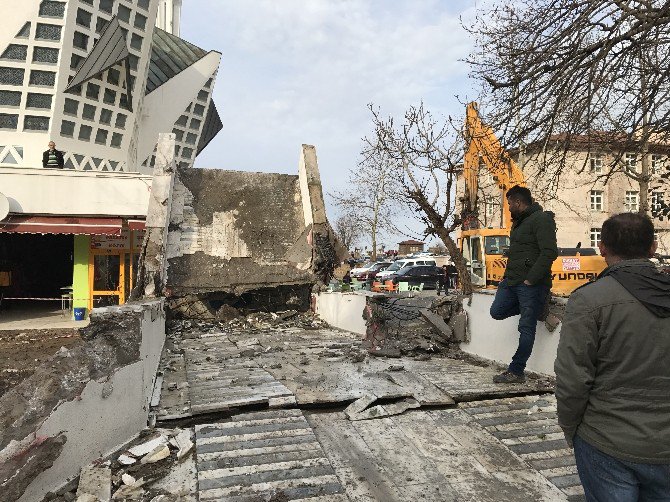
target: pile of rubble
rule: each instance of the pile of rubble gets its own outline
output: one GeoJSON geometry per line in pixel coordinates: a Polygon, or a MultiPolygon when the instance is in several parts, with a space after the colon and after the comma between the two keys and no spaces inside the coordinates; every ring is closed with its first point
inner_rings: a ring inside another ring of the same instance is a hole
{"type": "Polygon", "coordinates": [[[94,502],[116,500],[127,500],[153,502],[171,502],[183,500],[191,494],[195,480],[195,467],[193,433],[191,429],[155,429],[147,431],[123,450],[112,455],[109,459],[96,462],[83,468],[77,481],[67,486],[57,494],[49,493],[43,501],[61,501],[94,502]],[[179,470],[179,464],[183,464],[184,468],[179,470]]]}
{"type": "Polygon", "coordinates": [[[426,359],[433,355],[455,356],[460,353],[458,343],[466,340],[467,316],[462,307],[462,299],[455,295],[435,299],[422,297],[397,299],[385,296],[370,297],[363,314],[367,327],[364,345],[372,355],[383,357],[394,357],[409,356],[418,359],[426,359]]]}
{"type": "Polygon", "coordinates": [[[295,310],[289,310],[281,312],[257,312],[244,315],[232,307],[227,308],[229,315],[227,320],[172,320],[169,324],[169,332],[178,334],[199,333],[211,333],[243,330],[250,333],[255,331],[292,329],[296,328],[310,330],[324,329],[329,327],[327,323],[311,312],[299,312],[295,310]]]}

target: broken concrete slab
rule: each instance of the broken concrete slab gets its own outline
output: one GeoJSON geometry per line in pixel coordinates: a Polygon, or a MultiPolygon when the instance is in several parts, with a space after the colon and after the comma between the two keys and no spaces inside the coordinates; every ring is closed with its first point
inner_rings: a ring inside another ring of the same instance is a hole
{"type": "Polygon", "coordinates": [[[444,320],[441,316],[430,311],[426,309],[421,309],[420,312],[424,319],[426,319],[436,330],[439,335],[443,337],[446,342],[453,341],[453,332],[451,328],[444,320]]]}
{"type": "Polygon", "coordinates": [[[83,500],[87,497],[93,497],[93,500],[101,502],[109,502],[111,499],[111,469],[108,467],[97,467],[92,464],[82,469],[79,480],[77,492],[77,500],[83,500]]]}
{"type": "Polygon", "coordinates": [[[370,406],[379,399],[375,398],[370,404],[369,399],[369,395],[351,404],[344,412],[348,419],[352,421],[367,420],[386,417],[401,414],[408,410],[421,407],[421,404],[413,398],[402,398],[395,402],[370,406]]]}

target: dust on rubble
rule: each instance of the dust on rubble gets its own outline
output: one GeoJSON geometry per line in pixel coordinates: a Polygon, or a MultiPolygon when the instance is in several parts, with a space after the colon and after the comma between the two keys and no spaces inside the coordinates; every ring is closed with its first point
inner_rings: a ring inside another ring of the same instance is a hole
{"type": "Polygon", "coordinates": [[[78,500],[99,500],[100,493],[112,495],[110,500],[152,502],[184,502],[197,500],[197,478],[195,462],[194,433],[192,428],[176,429],[148,429],[142,432],[138,438],[105,459],[101,459],[81,469],[81,477],[55,493],[48,493],[42,501],[62,502],[78,500]],[[87,482],[91,477],[86,474],[91,471],[97,471],[104,474],[93,477],[94,483],[87,482]]]}
{"type": "Polygon", "coordinates": [[[38,330],[6,330],[0,331],[0,396],[33,374],[36,367],[57,353],[63,348],[67,350],[82,342],[78,329],[42,329],[38,330]]]}

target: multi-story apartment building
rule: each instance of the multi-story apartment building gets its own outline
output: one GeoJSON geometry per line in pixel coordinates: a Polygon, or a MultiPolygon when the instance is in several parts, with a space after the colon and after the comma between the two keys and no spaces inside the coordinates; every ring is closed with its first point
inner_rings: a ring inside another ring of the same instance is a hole
{"type": "MultiPolygon", "coordinates": [[[[601,150],[575,147],[564,156],[554,154],[550,157],[535,153],[531,149],[526,152],[525,159],[515,158],[524,172],[527,184],[534,196],[545,209],[555,212],[558,242],[560,247],[574,247],[579,243],[584,247],[596,247],[600,241],[602,223],[611,215],[627,211],[636,212],[640,209],[640,184],[629,176],[625,172],[640,174],[642,164],[640,155],[633,152],[616,152],[611,146],[601,150]]],[[[480,173],[478,201],[478,213],[480,225],[484,227],[501,227],[501,190],[483,166],[480,173]]],[[[652,179],[651,188],[648,197],[650,209],[654,210],[665,202],[669,202],[667,187],[663,185],[660,175],[669,169],[668,158],[670,147],[655,145],[650,149],[649,162],[652,179]]],[[[656,229],[659,252],[664,255],[670,255],[670,222],[656,217],[653,221],[656,229]]],[[[460,176],[457,191],[461,197],[464,192],[464,182],[460,176]]]]}
{"type": "Polygon", "coordinates": [[[0,214],[0,270],[12,272],[13,279],[0,292],[6,297],[50,297],[72,288],[76,306],[123,302],[132,284],[133,269],[148,204],[158,134],[173,132],[176,138],[176,161],[183,167],[192,167],[196,157],[223,126],[211,97],[221,57],[219,52],[204,50],[178,37],[181,0],[22,0],[3,10],[0,28],[0,207],[7,205],[9,214],[0,214]],[[65,169],[43,169],[42,156],[50,140],[64,153],[65,169]]]}

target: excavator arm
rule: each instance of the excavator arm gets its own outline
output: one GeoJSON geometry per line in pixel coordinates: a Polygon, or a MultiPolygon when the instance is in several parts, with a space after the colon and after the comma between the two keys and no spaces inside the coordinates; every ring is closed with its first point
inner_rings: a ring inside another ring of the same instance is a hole
{"type": "MultiPolygon", "coordinates": [[[[471,101],[466,108],[465,138],[467,145],[464,158],[465,204],[465,213],[471,214],[476,211],[479,169],[482,165],[486,167],[504,194],[508,189],[515,185],[526,186],[525,177],[516,163],[502,146],[491,128],[483,123],[479,114],[477,103],[471,101]]],[[[511,217],[506,197],[503,196],[503,228],[509,230],[511,226],[511,217]]]]}

